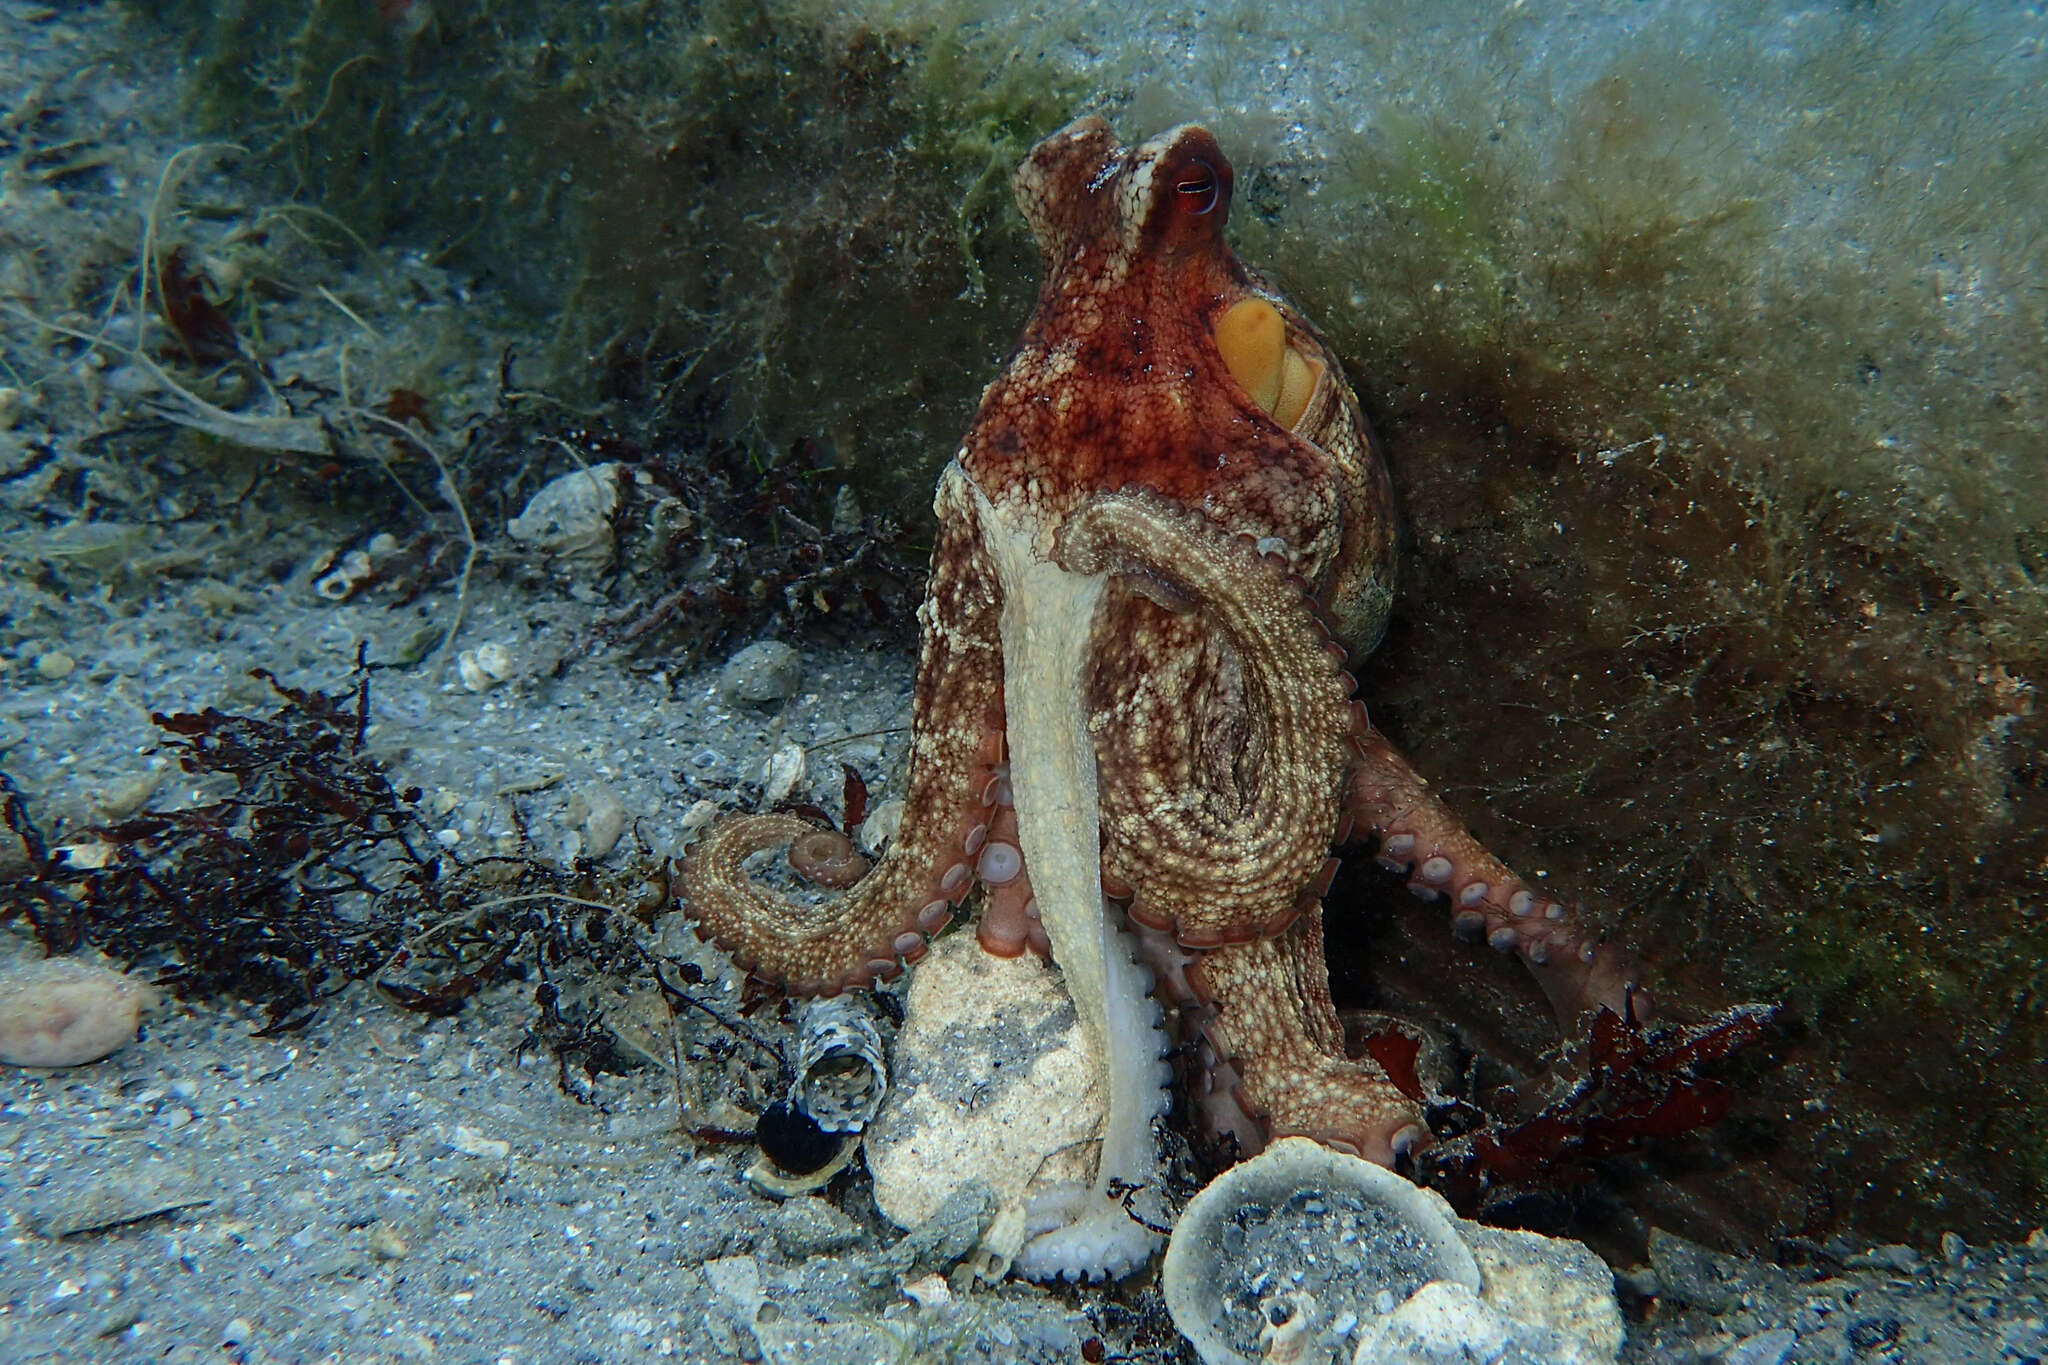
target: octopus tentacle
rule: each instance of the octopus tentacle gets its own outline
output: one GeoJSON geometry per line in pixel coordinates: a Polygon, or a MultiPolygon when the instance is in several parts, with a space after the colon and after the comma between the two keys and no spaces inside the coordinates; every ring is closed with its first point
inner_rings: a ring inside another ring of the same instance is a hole
{"type": "MultiPolygon", "coordinates": [[[[1092,1184],[1034,1202],[1026,1223],[1031,1235],[1015,1256],[1014,1269],[1029,1278],[1088,1278],[1125,1273],[1156,1251],[1158,1236],[1145,1220],[1133,1218],[1123,1198],[1139,1190],[1156,1195],[1163,1176],[1153,1126],[1166,1109],[1164,1048],[1159,1008],[1148,996],[1148,976],[1131,960],[1131,946],[1112,921],[1102,893],[1096,756],[1085,723],[1087,670],[1107,575],[1075,571],[1041,553],[1051,536],[1030,508],[980,502],[988,547],[1004,584],[1001,632],[1010,739],[1014,742],[1009,771],[1022,854],[1041,905],[1044,931],[1074,1003],[1078,1021],[1099,1066],[1106,1101],[1092,1184]]],[[[941,478],[945,484],[982,496],[956,463],[941,478]]]]}
{"type": "Polygon", "coordinates": [[[1400,1089],[1376,1060],[1345,1055],[1340,1024],[1330,1001],[1319,906],[1275,939],[1215,947],[1186,969],[1188,985],[1210,1013],[1200,1026],[1206,1041],[1236,1079],[1234,1097],[1238,1110],[1264,1124],[1266,1138],[1302,1135],[1386,1165],[1426,1140],[1420,1105],[1400,1089]]]}
{"type": "Polygon", "coordinates": [[[1028,871],[1024,868],[1017,817],[1013,805],[1006,800],[994,808],[985,841],[977,857],[976,872],[987,894],[977,926],[978,941],[985,950],[1000,957],[1015,957],[1028,948],[1042,957],[1050,957],[1050,944],[1039,914],[1028,871]]]}
{"type": "Polygon", "coordinates": [[[1114,571],[1136,581],[1146,596],[1199,614],[1164,618],[1151,604],[1127,599],[1129,635],[1113,630],[1102,645],[1098,667],[1146,671],[1146,687],[1127,692],[1091,718],[1103,794],[1105,871],[1115,885],[1136,888],[1128,914],[1143,926],[1169,929],[1181,943],[1197,948],[1274,936],[1316,899],[1337,823],[1352,717],[1348,699],[1354,685],[1299,581],[1245,537],[1228,534],[1198,514],[1178,511],[1144,494],[1119,493],[1097,496],[1070,515],[1058,543],[1062,562],[1080,572],[1114,571]],[[1134,641],[1154,641],[1163,653],[1135,661],[1115,651],[1134,641]],[[1217,757],[1208,781],[1194,769],[1204,746],[1217,757]],[[1187,674],[1168,686],[1163,675],[1174,668],[1187,674]]]}
{"type": "Polygon", "coordinates": [[[1531,969],[1568,1033],[1583,1012],[1602,1007],[1647,1020],[1652,1006],[1632,956],[1589,931],[1577,911],[1531,886],[1479,843],[1390,742],[1361,716],[1353,741],[1360,759],[1351,776],[1346,806],[1359,827],[1379,834],[1381,863],[1410,874],[1410,888],[1425,899],[1448,899],[1456,933],[1485,940],[1499,951],[1517,953],[1531,969]]]}
{"type": "Polygon", "coordinates": [[[749,856],[816,831],[815,825],[791,815],[755,815],[721,822],[690,852],[681,870],[682,891],[700,935],[721,945],[740,965],[796,994],[833,994],[893,976],[927,951],[927,937],[944,925],[975,883],[977,858],[984,856],[991,811],[980,799],[999,778],[1002,755],[1002,662],[998,627],[1001,599],[996,575],[985,554],[976,509],[950,482],[941,484],[936,510],[940,529],[929,592],[920,613],[922,636],[906,807],[922,817],[905,823],[879,863],[844,895],[809,908],[758,885],[744,867],[749,856]]]}

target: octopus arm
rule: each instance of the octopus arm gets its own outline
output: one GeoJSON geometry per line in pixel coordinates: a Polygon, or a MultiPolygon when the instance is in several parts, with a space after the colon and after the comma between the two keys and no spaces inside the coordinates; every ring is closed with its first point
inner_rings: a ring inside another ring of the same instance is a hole
{"type": "MultiPolygon", "coordinates": [[[[1356,718],[1349,697],[1354,685],[1303,584],[1248,540],[1149,495],[1122,493],[1094,498],[1068,520],[1061,537],[1062,559],[1081,570],[1116,572],[1180,619],[1122,620],[1100,640],[1096,665],[1105,678],[1144,678],[1096,715],[1094,734],[1103,785],[1105,869],[1114,884],[1134,890],[1129,915],[1141,925],[1168,930],[1184,945],[1200,948],[1274,937],[1317,900],[1325,886],[1356,718]],[[1205,747],[1226,749],[1211,766],[1228,772],[1227,781],[1200,780],[1188,758],[1205,747]],[[1220,636],[1223,650],[1201,648],[1208,631],[1220,636]],[[1135,648],[1158,657],[1125,657],[1135,648]]],[[[1155,619],[1161,612],[1149,602],[1132,602],[1155,619]]]]}
{"type": "Polygon", "coordinates": [[[1426,900],[1447,899],[1456,932],[1522,958],[1547,995],[1567,1036],[1575,1036],[1581,1015],[1605,1006],[1620,1017],[1648,1021],[1654,1002],[1642,986],[1636,960],[1586,926],[1582,911],[1537,890],[1486,849],[1432,791],[1428,783],[1376,728],[1362,721],[1354,741],[1360,758],[1351,775],[1347,804],[1360,833],[1370,830],[1379,836],[1379,859],[1385,866],[1408,873],[1410,888],[1426,900]]]}
{"type": "Polygon", "coordinates": [[[1348,1058],[1329,993],[1318,905],[1277,938],[1213,948],[1185,971],[1194,998],[1207,1008],[1200,1032],[1235,1080],[1236,1108],[1264,1125],[1263,1137],[1305,1136],[1385,1165],[1425,1140],[1421,1110],[1372,1058],[1348,1058]]]}
{"type": "Polygon", "coordinates": [[[794,994],[831,994],[891,977],[926,953],[929,936],[944,925],[975,883],[977,859],[989,838],[990,794],[1000,786],[1002,754],[1002,664],[998,624],[1001,591],[983,548],[975,509],[950,482],[940,485],[931,585],[920,615],[922,632],[906,809],[940,816],[906,823],[879,863],[845,894],[815,906],[804,906],[757,883],[746,868],[749,857],[813,833],[817,827],[794,815],[770,814],[731,819],[715,826],[684,860],[681,888],[701,935],[719,944],[736,962],[794,994]]]}

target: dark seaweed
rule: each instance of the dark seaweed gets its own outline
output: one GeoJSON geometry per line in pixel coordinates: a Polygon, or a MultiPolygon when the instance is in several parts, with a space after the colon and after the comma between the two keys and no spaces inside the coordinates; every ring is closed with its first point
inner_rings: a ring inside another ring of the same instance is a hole
{"type": "Polygon", "coordinates": [[[493,857],[466,863],[438,846],[417,809],[418,789],[397,790],[367,745],[372,669],[360,650],[353,686],[338,695],[293,688],[258,669],[283,704],[265,716],[217,710],[153,715],[186,772],[231,788],[212,802],[174,809],[149,809],[117,823],[88,828],[54,847],[33,819],[18,785],[0,772],[0,817],[20,841],[27,873],[0,885],[0,920],[24,919],[53,956],[89,946],[123,961],[157,968],[156,982],[188,997],[236,996],[266,1007],[266,1035],[303,1029],[323,1002],[352,981],[367,981],[399,1008],[436,1017],[455,1014],[485,986],[504,977],[541,977],[526,1046],[545,1045],[557,1059],[565,1091],[586,1100],[595,1075],[626,1069],[623,1053],[600,1017],[564,1011],[548,974],[571,963],[622,978],[639,977],[650,964],[632,929],[667,905],[667,869],[659,865],[609,874],[584,864],[563,868],[528,857],[493,857]]]}

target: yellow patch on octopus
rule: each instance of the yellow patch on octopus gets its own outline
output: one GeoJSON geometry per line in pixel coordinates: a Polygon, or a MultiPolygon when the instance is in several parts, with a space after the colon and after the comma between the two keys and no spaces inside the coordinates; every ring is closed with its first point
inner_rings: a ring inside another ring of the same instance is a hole
{"type": "Polygon", "coordinates": [[[1217,323],[1214,337],[1227,368],[1247,394],[1282,426],[1291,429],[1300,420],[1322,374],[1322,362],[1304,356],[1288,342],[1285,321],[1271,303],[1254,296],[1232,306],[1217,323]]]}

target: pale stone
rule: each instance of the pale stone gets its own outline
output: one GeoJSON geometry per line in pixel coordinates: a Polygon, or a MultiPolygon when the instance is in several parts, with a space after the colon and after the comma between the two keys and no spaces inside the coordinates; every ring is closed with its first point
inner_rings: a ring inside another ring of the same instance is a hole
{"type": "Polygon", "coordinates": [[[983,952],[970,931],[943,935],[916,969],[894,1055],[895,1086],[867,1133],[866,1149],[877,1206],[894,1224],[910,1229],[930,1219],[949,1195],[976,1179],[993,1188],[1000,1210],[1018,1210],[1031,1192],[1092,1180],[1096,1141],[1106,1108],[1094,1061],[1057,973],[1031,954],[1005,960],[983,952]]]}
{"type": "Polygon", "coordinates": [[[1430,1365],[1451,1360],[1482,1360],[1494,1365],[1611,1365],[1614,1355],[1600,1352],[1582,1339],[1566,1337],[1547,1328],[1511,1319],[1464,1285],[1438,1280],[1423,1287],[1390,1314],[1367,1321],[1357,1337],[1352,1365],[1430,1365]]]}
{"type": "Polygon", "coordinates": [[[608,855],[616,845],[629,823],[629,814],[619,795],[608,785],[596,785],[586,795],[587,810],[582,821],[582,828],[585,856],[600,859],[608,855]]]}
{"type": "Polygon", "coordinates": [[[507,1140],[486,1137],[465,1126],[457,1126],[448,1140],[449,1147],[460,1154],[483,1159],[506,1159],[510,1154],[510,1144],[507,1140]]]}
{"type": "Polygon", "coordinates": [[[1567,1338],[1583,1341],[1591,1351],[1590,1360],[1612,1360],[1619,1354],[1625,1335],[1625,1324],[1614,1286],[1612,1267],[1581,1242],[1463,1221],[1460,1225],[1482,1272],[1484,1301],[1511,1319],[1548,1328],[1567,1338]]]}
{"type": "Polygon", "coordinates": [[[802,658],[795,648],[782,641],[764,640],[747,646],[730,657],[722,670],[721,684],[728,697],[750,705],[785,700],[795,695],[802,683],[802,658]]]}
{"type": "Polygon", "coordinates": [[[619,505],[621,467],[613,462],[567,472],[537,490],[519,515],[506,523],[509,538],[568,573],[593,572],[607,566],[615,553],[614,519],[619,505]]]}
{"type": "Polygon", "coordinates": [[[144,982],[108,967],[71,958],[54,958],[23,964],[0,972],[0,1063],[32,1067],[70,1067],[100,1060],[134,1038],[143,1015],[157,1003],[157,992],[144,982]]]}

